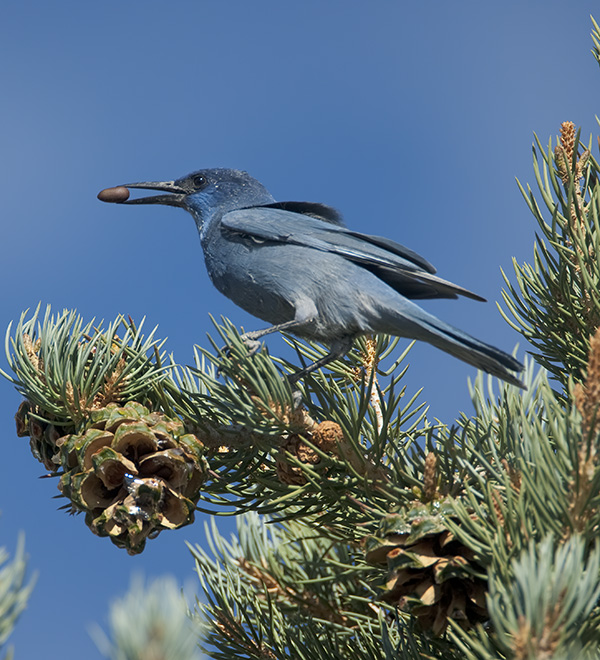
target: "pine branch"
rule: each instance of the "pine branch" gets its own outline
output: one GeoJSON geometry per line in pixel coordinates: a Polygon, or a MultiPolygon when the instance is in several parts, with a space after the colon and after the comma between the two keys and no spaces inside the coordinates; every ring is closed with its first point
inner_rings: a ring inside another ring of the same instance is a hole
{"type": "Polygon", "coordinates": [[[600,595],[599,573],[600,565],[600,552],[597,546],[588,552],[586,540],[578,536],[571,537],[566,543],[556,542],[551,535],[538,543],[530,542],[529,546],[509,562],[510,581],[502,579],[506,572],[506,564],[498,565],[490,574],[490,591],[488,599],[494,635],[490,636],[483,628],[479,628],[477,638],[467,637],[459,627],[453,624],[453,635],[468,660],[481,660],[499,656],[510,658],[580,658],[584,660],[598,657],[598,616],[591,616],[600,595]]]}
{"type": "MultiPolygon", "coordinates": [[[[36,576],[32,577],[26,584],[27,559],[24,548],[24,536],[20,534],[13,559],[9,562],[9,556],[4,548],[0,548],[0,565],[4,564],[0,570],[0,648],[4,648],[9,637],[12,632],[19,617],[26,607],[30,596],[35,584],[36,576]]],[[[12,659],[12,650],[8,650],[4,660],[12,659]]]]}
{"type": "Polygon", "coordinates": [[[600,64],[600,27],[593,17],[594,16],[590,16],[593,25],[593,29],[591,35],[593,43],[592,53],[597,62],[600,64]]]}
{"type": "Polygon", "coordinates": [[[374,606],[374,588],[379,572],[365,563],[360,549],[333,543],[316,532],[314,525],[288,521],[274,525],[250,513],[238,519],[238,538],[229,543],[221,537],[214,523],[207,533],[213,557],[200,547],[190,548],[196,560],[198,574],[205,598],[198,601],[196,617],[207,629],[207,651],[215,658],[289,659],[312,660],[319,658],[414,658],[413,649],[437,655],[445,646],[412,634],[407,620],[397,621],[393,611],[383,605],[374,606]],[[398,623],[405,630],[399,635],[398,623]]]}
{"type": "Polygon", "coordinates": [[[141,577],[133,579],[129,592],[123,597],[112,604],[110,610],[110,638],[98,627],[92,628],[91,633],[99,650],[104,656],[113,660],[199,660],[197,645],[198,631],[192,624],[187,614],[187,607],[181,593],[174,579],[169,577],[159,578],[146,585],[141,577]]]}
{"type": "Polygon", "coordinates": [[[502,312],[505,319],[531,343],[536,350],[532,355],[565,387],[570,377],[580,380],[585,370],[590,338],[600,323],[600,263],[597,256],[600,252],[600,234],[598,230],[600,203],[599,165],[591,155],[591,137],[587,149],[580,144],[580,134],[569,121],[561,125],[561,135],[553,149],[551,140],[545,150],[536,136],[533,151],[535,176],[542,207],[530,187],[518,185],[541,231],[536,238],[534,265],[513,263],[516,277],[516,286],[503,274],[508,289],[502,293],[507,312],[502,312]]]}

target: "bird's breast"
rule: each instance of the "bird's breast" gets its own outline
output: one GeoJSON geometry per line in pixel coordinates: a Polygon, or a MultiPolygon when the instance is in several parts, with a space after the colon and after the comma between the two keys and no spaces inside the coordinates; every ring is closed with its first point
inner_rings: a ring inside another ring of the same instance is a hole
{"type": "Polygon", "coordinates": [[[255,316],[273,324],[283,323],[294,318],[294,307],[289,295],[289,289],[285,285],[285,273],[281,259],[275,256],[273,251],[265,250],[267,242],[216,240],[204,248],[205,261],[208,274],[215,287],[236,304],[255,316]]]}

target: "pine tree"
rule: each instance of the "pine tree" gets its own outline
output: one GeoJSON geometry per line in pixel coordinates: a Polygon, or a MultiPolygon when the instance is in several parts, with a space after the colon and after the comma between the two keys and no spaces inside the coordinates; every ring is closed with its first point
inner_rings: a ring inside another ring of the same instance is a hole
{"type": "MultiPolygon", "coordinates": [[[[33,454],[56,479],[69,511],[82,512],[91,531],[136,554],[158,533],[192,523],[195,511],[215,513],[234,510],[238,515],[238,537],[227,542],[214,524],[207,532],[211,552],[192,546],[202,593],[190,617],[208,657],[266,659],[379,658],[556,659],[600,657],[600,548],[596,542],[600,525],[600,261],[600,166],[572,122],[563,122],[559,137],[545,146],[536,138],[532,150],[537,191],[520,186],[538,228],[532,264],[514,263],[514,275],[505,274],[503,316],[533,347],[523,390],[479,376],[471,389],[475,412],[451,425],[430,421],[416,395],[409,397],[403,384],[407,352],[393,360],[397,341],[383,336],[362,338],[346,358],[305,378],[297,395],[284,377],[298,365],[269,355],[265,348],[251,356],[236,327],[222,318],[209,348],[197,348],[193,369],[165,360],[162,343],[121,317],[105,329],[70,312],[24,315],[8,336],[8,357],[14,383],[25,399],[17,414],[17,433],[29,437],[33,454]]],[[[147,658],[147,642],[138,639],[129,650],[117,623],[110,657],[147,658]]],[[[181,629],[181,616],[154,615],[148,608],[138,615],[152,628],[181,629]]],[[[165,634],[158,657],[191,658],[194,651],[165,634]]],[[[323,356],[323,347],[288,338],[300,362],[323,356]]],[[[600,28],[594,22],[594,55],[600,64],[600,28]]],[[[154,602],[138,584],[133,602],[154,602]]],[[[126,605],[123,616],[135,616],[133,605],[126,605]]]]}

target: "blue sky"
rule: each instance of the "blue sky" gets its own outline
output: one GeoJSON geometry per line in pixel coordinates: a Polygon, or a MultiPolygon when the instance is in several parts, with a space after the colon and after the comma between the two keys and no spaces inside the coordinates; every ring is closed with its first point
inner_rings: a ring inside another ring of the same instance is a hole
{"type": "MultiPolygon", "coordinates": [[[[530,147],[534,130],[545,143],[565,119],[577,123],[586,137],[596,129],[600,72],[590,53],[590,15],[596,2],[436,2],[284,0],[97,3],[36,1],[4,4],[0,24],[0,52],[3,63],[0,108],[0,189],[3,247],[0,294],[0,331],[38,301],[110,321],[120,312],[158,326],[178,362],[191,362],[193,343],[204,343],[210,314],[223,314],[247,328],[263,327],[210,287],[192,219],[181,211],[165,207],[114,207],[96,201],[99,189],[126,181],[170,179],[206,166],[247,169],[279,199],[323,201],[340,209],[350,227],[391,237],[424,255],[437,266],[440,275],[474,290],[489,299],[487,305],[466,300],[425,303],[428,309],[482,339],[510,351],[521,338],[502,320],[495,306],[502,288],[501,267],[510,272],[512,258],[530,260],[535,230],[514,180],[533,181],[530,147]]],[[[202,522],[151,541],[142,556],[133,558],[90,533],[81,519],[56,511],[56,481],[38,479],[44,470],[31,456],[26,439],[16,437],[12,418],[20,399],[9,383],[1,381],[0,422],[4,450],[0,468],[0,544],[13,550],[18,530],[25,530],[31,568],[41,571],[37,587],[12,639],[19,658],[60,657],[67,660],[98,656],[85,628],[94,621],[104,625],[109,601],[126,590],[132,571],[152,576],[172,571],[182,582],[192,577],[193,565],[183,541],[202,542],[202,522]]],[[[409,390],[423,387],[432,415],[449,422],[462,410],[470,411],[467,382],[475,370],[428,346],[419,346],[410,354],[409,390]]],[[[267,342],[275,353],[282,343],[274,337],[267,342]]]]}

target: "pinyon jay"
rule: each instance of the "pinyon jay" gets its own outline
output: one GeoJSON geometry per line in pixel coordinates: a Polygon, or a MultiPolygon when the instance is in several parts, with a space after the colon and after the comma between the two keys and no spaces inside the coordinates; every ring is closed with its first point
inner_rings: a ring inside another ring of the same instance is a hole
{"type": "Polygon", "coordinates": [[[103,201],[130,204],[160,204],[183,208],[193,216],[197,226],[209,276],[216,288],[249,313],[271,324],[268,328],[244,334],[243,339],[253,348],[260,337],[275,331],[286,331],[303,338],[319,341],[329,346],[328,355],[289,377],[292,382],[348,352],[354,339],[360,335],[382,333],[424,341],[476,367],[517,386],[523,386],[513,373],[524,368],[514,357],[438,319],[412,301],[422,299],[467,297],[478,301],[484,298],[435,275],[436,269],[420,255],[389,239],[357,232],[345,227],[340,214],[330,206],[308,202],[276,202],[263,185],[245,172],[231,169],[204,169],[174,181],[133,183],[104,190],[97,196],[103,201]],[[129,188],[159,191],[157,195],[129,199],[129,188]]]}

